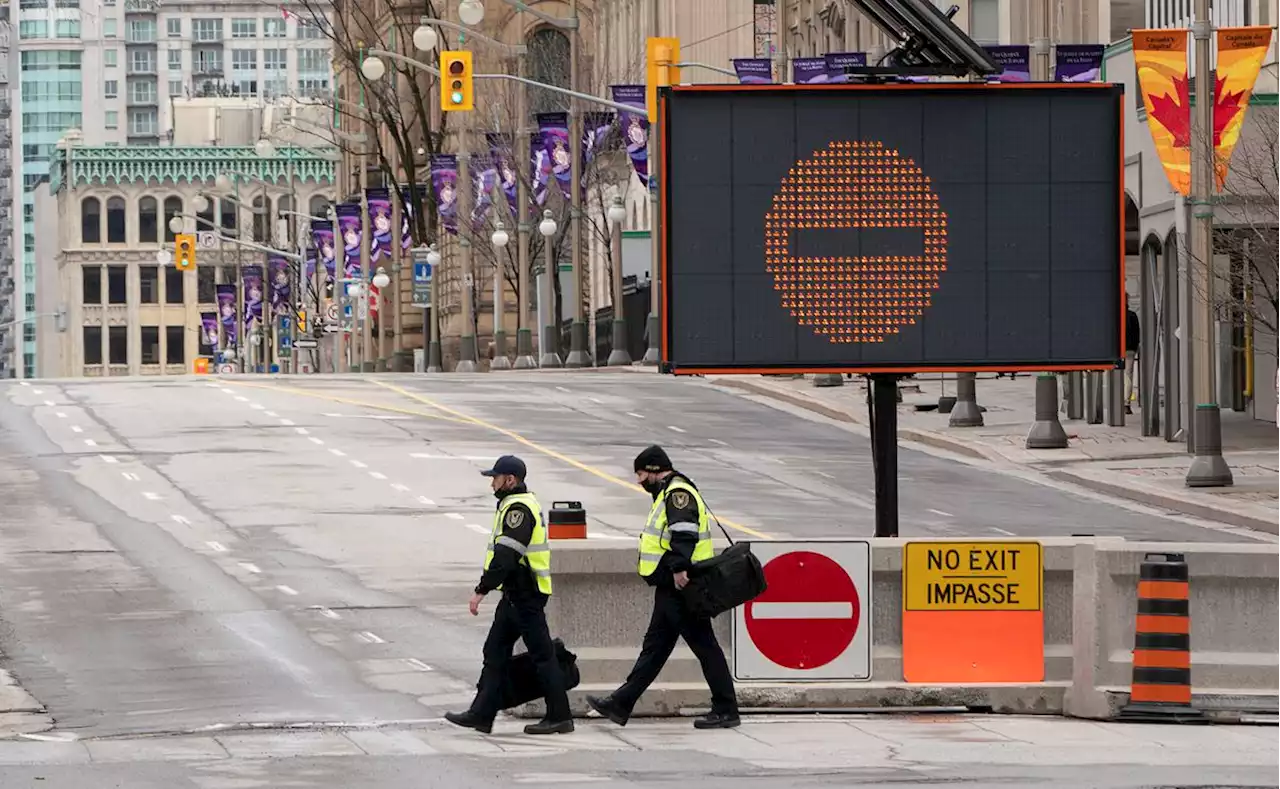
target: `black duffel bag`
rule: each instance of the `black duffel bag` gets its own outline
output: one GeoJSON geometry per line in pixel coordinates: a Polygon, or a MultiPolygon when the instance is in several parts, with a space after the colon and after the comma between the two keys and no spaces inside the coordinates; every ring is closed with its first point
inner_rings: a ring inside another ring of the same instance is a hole
{"type": "Polygon", "coordinates": [[[754,599],[764,592],[767,588],[762,565],[752,552],[750,542],[735,543],[716,518],[717,525],[730,543],[730,547],[711,559],[696,563],[690,574],[689,582],[682,591],[684,600],[691,613],[701,618],[712,618],[754,599]]]}
{"type": "MultiPolygon", "coordinates": [[[[508,668],[502,683],[500,709],[510,709],[543,698],[545,694],[534,661],[527,651],[514,656],[508,664],[508,668]]],[[[580,673],[576,663],[576,655],[566,648],[561,639],[553,639],[553,644],[564,682],[566,691],[576,687],[580,682],[580,673]]]]}

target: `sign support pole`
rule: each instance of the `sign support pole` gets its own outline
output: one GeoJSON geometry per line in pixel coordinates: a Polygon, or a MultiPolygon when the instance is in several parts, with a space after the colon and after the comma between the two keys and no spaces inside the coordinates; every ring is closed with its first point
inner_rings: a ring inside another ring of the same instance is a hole
{"type": "Polygon", "coordinates": [[[875,475],[875,537],[897,537],[899,533],[898,504],[897,388],[897,375],[880,373],[871,375],[872,401],[872,422],[871,426],[873,463],[875,475]]]}

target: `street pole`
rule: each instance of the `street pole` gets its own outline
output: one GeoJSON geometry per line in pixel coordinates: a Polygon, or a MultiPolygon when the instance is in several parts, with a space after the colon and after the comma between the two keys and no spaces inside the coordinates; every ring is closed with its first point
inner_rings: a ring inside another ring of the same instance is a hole
{"type": "MultiPolygon", "coordinates": [[[[505,299],[504,262],[503,257],[506,253],[506,243],[500,245],[494,244],[493,288],[494,308],[493,306],[494,339],[493,356],[490,362],[490,370],[511,370],[511,363],[507,355],[505,324],[505,299]]],[[[497,225],[497,230],[504,230],[501,221],[497,225]]]]}
{"type": "MultiPolygon", "coordinates": [[[[474,284],[472,250],[470,241],[460,229],[458,238],[461,252],[462,280],[462,317],[463,325],[460,342],[460,353],[455,372],[472,373],[477,371],[477,351],[473,312],[473,296],[474,284]]],[[[458,214],[460,227],[469,222],[472,209],[468,136],[469,126],[468,121],[464,119],[459,129],[460,149],[458,156],[458,214]]],[[[468,113],[459,113],[465,117],[468,113]]]]}
{"type": "Polygon", "coordinates": [[[362,234],[360,255],[361,271],[361,308],[356,317],[361,328],[361,338],[360,371],[366,373],[376,371],[376,364],[373,355],[371,303],[372,304],[370,258],[371,226],[369,219],[367,196],[367,160],[362,153],[360,160],[359,186],[360,190],[360,223],[362,234]]]}
{"type": "MultiPolygon", "coordinates": [[[[545,322],[541,344],[541,356],[539,366],[543,368],[558,368],[563,366],[557,351],[556,335],[558,331],[558,317],[555,313],[554,294],[552,277],[558,275],[553,248],[554,234],[543,235],[544,261],[543,283],[539,298],[542,304],[545,322]]],[[[544,220],[551,217],[551,213],[548,209],[544,214],[544,220]]]]}
{"type": "MultiPolygon", "coordinates": [[[[441,302],[439,295],[438,271],[433,270],[430,295],[430,305],[429,316],[424,309],[424,328],[428,319],[430,324],[429,334],[430,338],[427,351],[427,373],[443,373],[441,346],[439,331],[439,306],[441,302]]],[[[442,227],[437,223],[437,228],[442,227]]]]}
{"type": "Polygon", "coordinates": [[[621,194],[614,196],[614,200],[607,217],[610,222],[611,230],[612,325],[611,352],[607,361],[607,366],[630,366],[633,362],[628,347],[628,335],[625,317],[622,256],[622,231],[625,208],[621,194]]]}
{"type": "Polygon", "coordinates": [[[1187,487],[1220,487],[1233,485],[1233,475],[1221,452],[1221,415],[1217,399],[1217,376],[1214,316],[1213,206],[1214,174],[1213,118],[1215,73],[1210,64],[1212,27],[1211,0],[1196,0],[1192,32],[1195,39],[1195,101],[1192,108],[1191,168],[1192,182],[1191,258],[1188,267],[1193,303],[1191,347],[1193,352],[1192,383],[1196,401],[1193,426],[1194,457],[1185,479],[1187,487]]]}
{"type": "MultiPolygon", "coordinates": [[[[649,168],[648,188],[650,207],[650,236],[651,258],[650,287],[650,311],[647,320],[647,330],[648,344],[641,364],[654,366],[660,361],[659,338],[659,274],[660,262],[659,245],[660,229],[659,206],[657,187],[659,158],[658,131],[654,127],[657,117],[649,119],[650,125],[646,155],[649,168]]],[[[650,0],[651,36],[658,37],[660,32],[660,0],[650,0]]]]}
{"type": "MultiPolygon", "coordinates": [[[[583,311],[584,279],[582,250],[583,244],[582,201],[582,120],[580,104],[576,98],[571,98],[569,131],[571,163],[571,195],[570,222],[571,262],[573,290],[573,318],[570,334],[570,352],[565,360],[565,368],[581,368],[591,365],[586,349],[587,335],[583,311]]],[[[578,0],[570,0],[570,18],[575,22],[570,41],[570,90],[577,92],[579,88],[579,63],[580,33],[577,26],[578,16],[578,0]]]]}
{"type": "MultiPolygon", "coordinates": [[[[789,83],[789,62],[786,43],[788,31],[789,5],[792,0],[775,0],[775,45],[776,79],[779,84],[789,83]]],[[[655,27],[656,31],[657,0],[654,0],[655,27]]]]}
{"type": "MultiPolygon", "coordinates": [[[[518,284],[517,356],[514,367],[519,370],[537,368],[537,361],[533,355],[532,334],[529,326],[531,293],[529,250],[532,231],[529,214],[529,196],[526,184],[530,174],[531,133],[528,126],[527,87],[520,84],[517,89],[517,121],[513,157],[517,165],[517,194],[518,284]]],[[[525,54],[517,55],[517,71],[519,76],[525,77],[525,54]]],[[[522,10],[518,17],[518,29],[524,30],[524,14],[522,10]]]]}
{"type": "MultiPolygon", "coordinates": [[[[393,360],[392,369],[398,372],[404,372],[403,357],[404,310],[402,301],[403,241],[402,229],[403,211],[401,204],[403,192],[391,197],[392,219],[392,244],[390,252],[391,258],[393,326],[392,352],[393,360]]],[[[400,190],[398,174],[402,171],[402,163],[397,146],[393,153],[394,164],[392,171],[395,175],[391,189],[400,190]]]]}

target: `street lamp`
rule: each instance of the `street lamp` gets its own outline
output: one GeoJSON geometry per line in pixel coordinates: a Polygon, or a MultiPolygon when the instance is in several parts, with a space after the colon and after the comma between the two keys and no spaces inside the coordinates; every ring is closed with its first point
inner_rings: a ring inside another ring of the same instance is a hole
{"type": "Polygon", "coordinates": [[[162,267],[170,265],[173,260],[173,254],[166,248],[162,248],[157,250],[155,258],[158,265],[162,267]]]}
{"type": "Polygon", "coordinates": [[[215,178],[215,186],[218,191],[223,192],[228,192],[233,189],[234,183],[228,174],[222,173],[215,178]]]}
{"type": "MultiPolygon", "coordinates": [[[[439,330],[436,308],[438,302],[435,287],[431,285],[428,305],[423,311],[424,327],[424,337],[427,351],[426,372],[431,373],[438,373],[443,372],[439,330]]],[[[442,257],[434,243],[427,247],[425,258],[431,272],[438,272],[442,261],[442,257]]]]}
{"type": "Polygon", "coordinates": [[[490,370],[511,370],[511,363],[507,355],[505,323],[505,291],[503,273],[503,250],[508,245],[510,238],[502,222],[498,221],[491,236],[491,241],[495,249],[493,276],[493,323],[494,329],[492,358],[490,364],[490,370]]]}
{"type": "Polygon", "coordinates": [[[389,285],[391,280],[384,267],[379,266],[372,280],[373,285],[380,290],[385,288],[389,285]]]}
{"type": "Polygon", "coordinates": [[[413,34],[413,43],[416,49],[423,52],[428,52],[434,50],[438,44],[438,35],[434,29],[428,25],[423,24],[416,28],[413,34]]]}
{"type": "Polygon", "coordinates": [[[197,194],[193,199],[192,206],[196,213],[201,213],[209,209],[210,205],[209,199],[203,194],[197,194]]]}
{"type": "Polygon", "coordinates": [[[183,232],[185,228],[185,221],[183,217],[174,215],[176,216],[171,217],[168,223],[169,230],[175,235],[183,232]]]}
{"type": "Polygon", "coordinates": [[[544,210],[543,218],[537,227],[544,240],[543,286],[540,297],[545,317],[541,347],[540,368],[557,368],[562,366],[561,359],[555,349],[558,345],[556,336],[559,329],[559,321],[554,308],[554,287],[552,278],[558,274],[553,259],[552,239],[558,228],[550,210],[544,210]]]}
{"type": "Polygon", "coordinates": [[[264,137],[259,139],[254,146],[255,153],[260,157],[265,158],[275,157],[276,151],[274,144],[268,139],[264,137]]]}
{"type": "Polygon", "coordinates": [[[606,213],[611,233],[611,268],[613,312],[612,316],[611,351],[607,361],[607,366],[628,366],[633,363],[627,347],[628,336],[624,314],[623,295],[622,238],[622,226],[627,214],[621,194],[615,195],[606,213]]]}
{"type": "Polygon", "coordinates": [[[374,56],[368,56],[362,62],[360,68],[361,72],[365,78],[372,82],[376,82],[382,79],[386,73],[386,65],[380,57],[374,56]]]}
{"type": "Polygon", "coordinates": [[[485,15],[485,9],[483,3],[479,0],[462,0],[458,7],[459,19],[464,25],[473,26],[477,26],[482,22],[485,15]]]}

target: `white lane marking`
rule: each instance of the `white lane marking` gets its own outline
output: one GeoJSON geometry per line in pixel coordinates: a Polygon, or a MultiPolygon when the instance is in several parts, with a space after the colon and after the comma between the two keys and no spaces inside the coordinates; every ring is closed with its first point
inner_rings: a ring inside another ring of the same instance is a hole
{"type": "Polygon", "coordinates": [[[586,774],[529,773],[516,775],[511,778],[513,783],[522,784],[552,784],[575,783],[606,783],[611,780],[605,776],[586,774]]]}
{"type": "Polygon", "coordinates": [[[571,390],[563,386],[556,386],[555,388],[560,391],[564,392],[569,393],[571,390]]]}
{"type": "Polygon", "coordinates": [[[234,399],[239,402],[249,402],[249,399],[246,397],[238,395],[234,397],[234,399]]]}
{"type": "Polygon", "coordinates": [[[387,479],[386,475],[381,472],[377,471],[368,472],[370,477],[379,480],[385,480],[387,479]]]}
{"type": "Polygon", "coordinates": [[[189,519],[182,515],[176,514],[171,515],[171,519],[177,523],[183,525],[188,525],[191,523],[189,519]]]}
{"type": "Polygon", "coordinates": [[[327,417],[338,418],[352,418],[363,419],[386,420],[408,420],[415,417],[400,415],[370,414],[351,414],[329,413],[322,414],[327,417]]]}
{"type": "Polygon", "coordinates": [[[427,497],[423,496],[418,496],[417,499],[420,503],[426,506],[435,506],[435,502],[431,499],[427,497]]]}
{"type": "Polygon", "coordinates": [[[296,423],[292,420],[285,418],[281,418],[280,423],[284,426],[294,426],[296,423]]]}
{"type": "Polygon", "coordinates": [[[219,389],[222,392],[230,395],[234,394],[234,390],[227,388],[224,387],[219,389]]]}
{"type": "Polygon", "coordinates": [[[835,479],[835,477],[828,473],[820,471],[815,472],[821,476],[828,479],[835,479]]]}
{"type": "Polygon", "coordinates": [[[490,530],[479,524],[468,523],[465,527],[480,534],[486,535],[486,536],[490,534],[490,530]]]}
{"type": "Polygon", "coordinates": [[[952,513],[936,509],[930,508],[926,511],[945,517],[955,517],[952,513]]]}
{"type": "Polygon", "coordinates": [[[129,481],[139,481],[140,479],[139,475],[135,473],[131,472],[122,472],[122,476],[129,481]]]}
{"type": "Polygon", "coordinates": [[[370,631],[363,631],[358,634],[360,638],[368,643],[375,644],[382,644],[387,642],[383,639],[370,631]]]}
{"type": "Polygon", "coordinates": [[[81,426],[73,425],[70,429],[75,433],[80,433],[84,430],[81,426]]]}
{"type": "Polygon", "coordinates": [[[281,592],[287,595],[294,596],[299,594],[297,591],[286,585],[277,585],[276,588],[281,592]]]}
{"type": "Polygon", "coordinates": [[[340,449],[334,448],[330,448],[329,450],[331,454],[339,457],[343,457],[347,454],[340,449]]]}
{"type": "Polygon", "coordinates": [[[460,514],[450,512],[452,513],[445,513],[446,517],[451,519],[458,520],[463,520],[464,516],[460,514]]]}
{"type": "Polygon", "coordinates": [[[411,453],[410,457],[421,459],[442,460],[463,460],[467,461],[480,460],[492,460],[492,456],[464,456],[440,455],[424,453],[411,453]]]}
{"type": "MultiPolygon", "coordinates": [[[[107,455],[102,455],[100,457],[107,463],[114,464],[118,463],[118,459],[113,456],[107,455]]],[[[86,439],[87,444],[93,445],[90,439],[86,439]]]]}
{"type": "Polygon", "coordinates": [[[406,658],[402,661],[420,671],[429,672],[433,670],[430,666],[426,664],[422,661],[416,658],[406,658]]]}
{"type": "Polygon", "coordinates": [[[673,425],[669,425],[668,428],[676,432],[683,433],[687,432],[685,430],[679,427],[673,425]]]}
{"type": "Polygon", "coordinates": [[[160,495],[156,493],[148,491],[144,491],[142,494],[146,499],[154,501],[162,499],[160,495]]]}
{"type": "Polygon", "coordinates": [[[353,467],[362,469],[367,468],[367,464],[363,462],[358,460],[353,459],[349,461],[353,467]]]}
{"type": "Polygon", "coordinates": [[[46,406],[50,406],[51,407],[56,406],[56,402],[52,400],[46,399],[44,402],[46,406]]]}
{"type": "Polygon", "coordinates": [[[1002,529],[995,527],[988,527],[993,531],[1003,535],[1010,536],[1015,536],[1013,532],[1002,529]]]}
{"type": "Polygon", "coordinates": [[[227,552],[228,549],[220,543],[215,541],[208,541],[206,544],[214,551],[219,553],[223,552],[227,552]]]}
{"type": "Polygon", "coordinates": [[[757,619],[853,619],[853,603],[847,602],[822,602],[752,603],[750,617],[757,619]]]}
{"type": "Polygon", "coordinates": [[[309,433],[308,429],[304,427],[295,427],[295,432],[300,435],[308,435],[309,433]]]}
{"type": "MultiPolygon", "coordinates": [[[[97,442],[92,439],[85,439],[84,442],[86,446],[93,447],[97,447],[97,442]]],[[[113,458],[113,460],[108,462],[115,462],[113,458]]]]}
{"type": "Polygon", "coordinates": [[[339,614],[324,606],[316,606],[315,609],[323,616],[332,620],[336,620],[341,618],[339,614]]]}
{"type": "Polygon", "coordinates": [[[588,397],[589,400],[594,403],[598,404],[602,404],[604,402],[598,398],[594,397],[588,397]]]}
{"type": "Polygon", "coordinates": [[[269,411],[265,411],[265,415],[269,417],[276,418],[278,418],[278,414],[275,412],[271,411],[267,410],[269,411]]]}
{"type": "MultiPolygon", "coordinates": [[[[27,381],[21,381],[20,384],[21,386],[28,387],[32,385],[27,381]]],[[[37,390],[36,393],[40,393],[40,390],[37,390]]]]}
{"type": "Polygon", "coordinates": [[[631,412],[627,412],[627,415],[638,419],[643,419],[645,418],[641,415],[637,413],[631,412]]]}
{"type": "Polygon", "coordinates": [[[319,438],[314,436],[310,436],[309,439],[311,442],[317,445],[322,445],[326,442],[319,438]]]}
{"type": "Polygon", "coordinates": [[[401,483],[392,483],[391,486],[394,489],[401,492],[409,492],[409,487],[401,483]]]}
{"type": "Polygon", "coordinates": [[[251,573],[258,574],[262,572],[260,568],[255,564],[247,562],[240,562],[239,564],[242,568],[251,573]]]}
{"type": "Polygon", "coordinates": [[[265,406],[255,403],[250,403],[250,408],[256,410],[260,411],[265,410],[265,406]]]}
{"type": "Polygon", "coordinates": [[[711,438],[707,441],[723,446],[728,446],[730,445],[726,442],[715,438],[711,438]]]}
{"type": "Polygon", "coordinates": [[[64,412],[58,411],[60,412],[55,412],[55,416],[58,418],[62,418],[63,419],[67,418],[67,416],[65,412],[64,412]]]}

